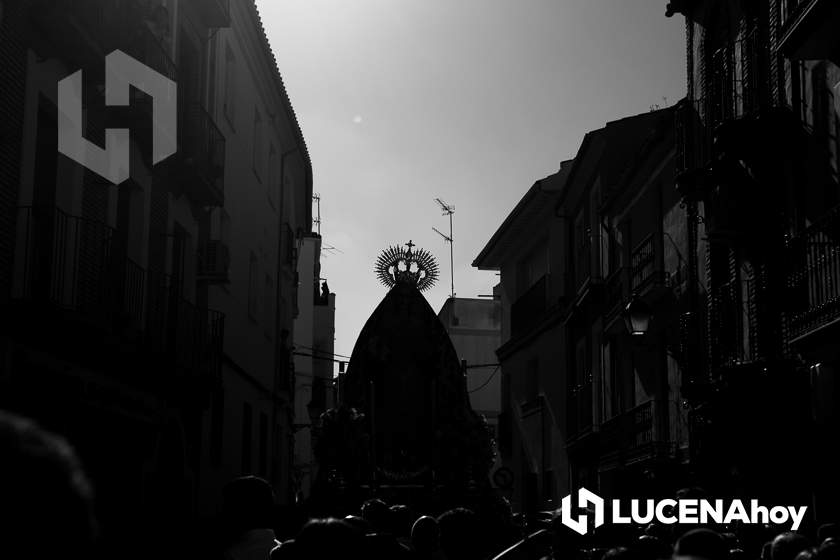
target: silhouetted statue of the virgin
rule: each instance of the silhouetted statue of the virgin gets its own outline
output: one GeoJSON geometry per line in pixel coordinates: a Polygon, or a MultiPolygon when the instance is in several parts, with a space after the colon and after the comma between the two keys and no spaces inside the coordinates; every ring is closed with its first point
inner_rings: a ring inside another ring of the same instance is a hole
{"type": "Polygon", "coordinates": [[[355,443],[338,441],[347,428],[324,425],[319,452],[320,473],[331,473],[347,483],[410,484],[433,484],[453,487],[482,486],[493,459],[492,445],[484,420],[471,409],[463,371],[447,333],[421,292],[431,287],[438,276],[438,268],[432,255],[408,242],[406,248],[392,246],[380,255],[375,268],[380,279],[390,290],[364,325],[353,350],[348,371],[340,383],[339,396],[342,410],[353,409],[364,417],[363,421],[356,420],[364,429],[355,443]],[[354,470],[329,463],[328,455],[336,457],[335,446],[355,447],[357,457],[360,445],[365,447],[361,466],[354,470]]]}

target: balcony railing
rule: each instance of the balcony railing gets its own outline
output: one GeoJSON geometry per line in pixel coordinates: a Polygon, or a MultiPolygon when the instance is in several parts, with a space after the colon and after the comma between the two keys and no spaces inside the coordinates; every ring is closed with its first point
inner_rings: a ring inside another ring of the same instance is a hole
{"type": "Polygon", "coordinates": [[[724,367],[752,360],[750,349],[745,345],[744,320],[744,310],[750,307],[743,301],[740,283],[728,282],[709,288],[710,312],[709,323],[711,336],[709,351],[713,367],[724,367]]]}
{"type": "Polygon", "coordinates": [[[53,206],[27,206],[18,208],[18,226],[16,268],[19,272],[15,278],[12,299],[45,303],[74,312],[89,319],[107,323],[119,319],[128,319],[138,326],[142,320],[144,271],[121,251],[112,227],[98,221],[71,215],[53,206]]]}
{"type": "Polygon", "coordinates": [[[102,57],[115,49],[120,49],[171,79],[175,78],[174,65],[168,53],[160,44],[160,37],[155,37],[148,26],[157,16],[151,7],[137,0],[31,0],[25,3],[27,41],[32,43],[39,54],[63,58],[81,66],[89,66],[92,70],[101,71],[102,57]]]}
{"type": "Polygon", "coordinates": [[[224,201],[225,138],[209,114],[199,102],[183,99],[179,106],[179,152],[181,160],[185,165],[187,171],[182,186],[193,200],[202,205],[209,206],[220,206],[224,201]]]}
{"type": "Polygon", "coordinates": [[[787,281],[791,306],[789,313],[790,336],[797,337],[818,328],[840,317],[840,207],[836,207],[823,218],[804,231],[801,235],[791,240],[788,246],[789,256],[786,260],[790,265],[787,281]]]}
{"type": "Polygon", "coordinates": [[[183,299],[169,276],[150,272],[128,257],[115,229],[101,222],[73,215],[51,206],[27,206],[18,208],[14,281],[10,300],[19,304],[35,306],[25,317],[34,320],[50,320],[44,314],[53,309],[71,313],[80,322],[111,333],[124,333],[127,327],[141,334],[150,351],[167,355],[171,365],[200,374],[219,371],[223,337],[224,317],[221,313],[197,306],[183,299]]]}
{"type": "Polygon", "coordinates": [[[212,283],[226,283],[229,281],[230,253],[228,246],[220,240],[209,240],[202,244],[198,254],[198,259],[197,280],[212,283]]]}
{"type": "Polygon", "coordinates": [[[163,355],[183,373],[190,375],[204,375],[217,376],[220,371],[224,330],[224,315],[220,312],[197,306],[184,298],[180,292],[178,281],[169,275],[152,272],[150,276],[149,304],[147,330],[148,343],[153,352],[163,355]]]}
{"type": "Polygon", "coordinates": [[[635,248],[631,254],[631,264],[630,271],[631,279],[630,286],[632,291],[637,293],[642,291],[656,281],[661,280],[662,274],[657,262],[657,254],[654,234],[650,234],[635,248]]]}
{"type": "Polygon", "coordinates": [[[657,401],[650,400],[610,419],[603,423],[600,428],[600,451],[602,457],[616,454],[626,462],[630,462],[658,455],[671,453],[673,446],[670,442],[665,431],[664,414],[665,416],[664,404],[657,401]]]}
{"type": "Polygon", "coordinates": [[[593,426],[593,421],[592,384],[590,379],[584,383],[574,387],[569,391],[567,414],[569,436],[581,435],[591,430],[593,426]]]}
{"type": "Polygon", "coordinates": [[[544,275],[519,298],[515,301],[511,307],[511,330],[514,337],[523,335],[538,324],[542,319],[549,305],[549,275],[544,275]]]}
{"type": "Polygon", "coordinates": [[[173,81],[177,81],[177,67],[169,52],[161,41],[160,37],[156,36],[146,25],[139,25],[135,31],[121,41],[123,50],[128,54],[173,81]]]}

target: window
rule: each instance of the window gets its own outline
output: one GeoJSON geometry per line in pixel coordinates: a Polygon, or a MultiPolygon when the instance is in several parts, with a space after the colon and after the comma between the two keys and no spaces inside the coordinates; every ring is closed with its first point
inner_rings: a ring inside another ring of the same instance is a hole
{"type": "Polygon", "coordinates": [[[243,474],[250,474],[252,467],[251,447],[252,427],[252,406],[248,403],[243,403],[242,430],[242,444],[241,469],[243,474]]]}
{"type": "Polygon", "coordinates": [[[256,255],[252,252],[251,252],[249,264],[249,280],[248,303],[248,312],[249,316],[252,320],[256,321],[258,317],[259,299],[259,291],[260,287],[258,270],[259,272],[259,261],[256,255]]]}
{"type": "Polygon", "coordinates": [[[225,116],[232,128],[235,128],[236,87],[236,73],[237,75],[236,61],[230,43],[226,47],[225,59],[226,61],[225,69],[226,67],[224,90],[224,105],[223,107],[225,116]]]}
{"type": "Polygon", "coordinates": [[[252,147],[252,164],[254,172],[258,180],[263,181],[264,165],[264,160],[262,147],[263,137],[263,127],[262,116],[256,107],[254,110],[253,132],[252,147]]]}

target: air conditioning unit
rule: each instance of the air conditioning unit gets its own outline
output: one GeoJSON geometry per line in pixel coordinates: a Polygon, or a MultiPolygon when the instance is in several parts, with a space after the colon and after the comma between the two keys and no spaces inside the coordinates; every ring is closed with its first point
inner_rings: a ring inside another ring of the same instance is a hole
{"type": "Polygon", "coordinates": [[[230,265],[230,254],[228,246],[219,240],[211,240],[203,244],[198,256],[198,261],[197,280],[212,283],[229,283],[228,273],[230,265]]]}

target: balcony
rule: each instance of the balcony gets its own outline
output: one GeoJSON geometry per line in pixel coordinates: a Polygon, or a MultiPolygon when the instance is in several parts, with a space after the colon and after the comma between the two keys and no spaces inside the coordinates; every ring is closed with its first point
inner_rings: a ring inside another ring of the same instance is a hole
{"type": "Polygon", "coordinates": [[[545,274],[538,281],[511,305],[511,331],[512,337],[522,336],[538,325],[541,321],[549,306],[549,292],[550,276],[545,274]]]}
{"type": "Polygon", "coordinates": [[[86,323],[92,327],[114,329],[130,326],[138,327],[142,324],[145,271],[125,255],[121,249],[114,229],[106,224],[85,218],[71,215],[55,207],[45,206],[25,206],[17,209],[16,272],[11,299],[40,309],[60,311],[70,318],[86,323]]]}
{"type": "Polygon", "coordinates": [[[666,403],[650,400],[608,420],[601,425],[599,442],[601,459],[609,461],[613,460],[625,466],[645,460],[672,457],[676,447],[669,439],[667,432],[667,412],[666,403]]]}
{"type": "Polygon", "coordinates": [[[104,54],[101,36],[105,27],[105,3],[98,0],[31,0],[23,3],[20,27],[21,34],[28,45],[42,57],[55,57],[66,60],[75,66],[93,68],[101,66],[104,54]]]}
{"type": "Polygon", "coordinates": [[[640,243],[636,247],[631,253],[630,278],[630,288],[631,292],[641,295],[656,287],[660,287],[664,285],[664,275],[659,261],[657,247],[656,238],[654,234],[650,234],[640,243]]]}
{"type": "Polygon", "coordinates": [[[811,332],[826,326],[840,318],[840,208],[836,207],[825,216],[789,242],[787,262],[790,268],[787,277],[788,300],[791,304],[788,313],[789,332],[790,338],[794,339],[805,336],[811,332]]]}
{"type": "Polygon", "coordinates": [[[781,8],[781,17],[782,33],[778,48],[787,56],[794,59],[808,59],[813,60],[828,59],[838,62],[840,58],[840,38],[836,32],[840,24],[840,5],[834,0],[783,0],[781,8]]]}
{"type": "Polygon", "coordinates": [[[126,359],[126,347],[136,351],[138,360],[126,367],[138,367],[148,359],[154,360],[145,366],[157,371],[171,369],[188,372],[190,378],[209,379],[208,375],[219,371],[225,318],[221,313],[196,306],[180,297],[168,276],[150,272],[128,257],[118,231],[104,223],[70,214],[51,206],[27,206],[18,208],[13,282],[5,325],[14,327],[16,335],[49,344],[52,351],[72,353],[86,360],[102,360],[110,364],[108,356],[126,359]]]}
{"type": "Polygon", "coordinates": [[[148,315],[146,334],[148,348],[176,371],[180,380],[188,382],[201,381],[214,384],[220,373],[224,334],[224,314],[197,305],[185,299],[181,294],[176,281],[169,275],[152,272],[150,276],[148,315]]]}
{"type": "Polygon", "coordinates": [[[225,284],[229,282],[230,253],[228,246],[220,240],[210,240],[203,243],[198,253],[197,281],[204,282],[211,284],[225,284]]]}
{"type": "Polygon", "coordinates": [[[230,0],[196,0],[193,4],[203,24],[209,28],[225,28],[230,26],[231,19],[230,12],[230,0]]]}
{"type": "Polygon", "coordinates": [[[161,38],[151,33],[150,24],[154,18],[153,8],[136,0],[31,0],[25,3],[22,30],[26,39],[41,56],[61,58],[101,75],[104,71],[104,56],[115,49],[120,49],[171,79],[175,79],[175,66],[166,50],[161,43],[161,38]]]}
{"type": "Polygon", "coordinates": [[[207,111],[196,101],[184,99],[179,103],[179,121],[178,126],[179,148],[178,154],[175,158],[179,165],[176,182],[173,187],[183,192],[200,206],[222,206],[224,201],[225,138],[207,111]]]}

